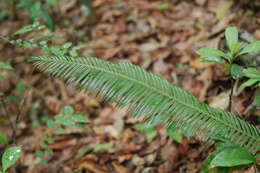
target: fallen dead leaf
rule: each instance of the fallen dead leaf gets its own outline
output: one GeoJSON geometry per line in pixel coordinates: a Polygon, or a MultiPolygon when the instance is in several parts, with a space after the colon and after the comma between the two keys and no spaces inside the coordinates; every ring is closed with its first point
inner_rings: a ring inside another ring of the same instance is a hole
{"type": "Polygon", "coordinates": [[[79,167],[80,168],[84,168],[88,170],[93,172],[94,173],[108,173],[102,169],[99,164],[96,163],[92,161],[86,160],[80,164],[79,167]]]}

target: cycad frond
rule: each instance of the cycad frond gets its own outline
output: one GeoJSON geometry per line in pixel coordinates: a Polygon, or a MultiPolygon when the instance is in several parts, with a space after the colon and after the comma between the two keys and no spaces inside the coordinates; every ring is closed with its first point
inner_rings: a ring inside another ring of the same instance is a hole
{"type": "Polygon", "coordinates": [[[65,80],[69,83],[76,82],[79,87],[103,97],[106,101],[114,101],[120,106],[129,106],[129,109],[136,115],[143,115],[147,119],[147,123],[155,123],[163,122],[172,128],[189,129],[192,133],[202,136],[206,139],[222,138],[247,149],[258,156],[260,148],[260,130],[252,125],[240,119],[231,113],[225,111],[212,108],[201,102],[194,96],[180,88],[172,85],[157,75],[147,72],[141,68],[130,63],[124,62],[109,62],[95,58],[86,58],[82,57],[78,58],[64,57],[45,57],[33,57],[32,60],[40,69],[65,80]]]}

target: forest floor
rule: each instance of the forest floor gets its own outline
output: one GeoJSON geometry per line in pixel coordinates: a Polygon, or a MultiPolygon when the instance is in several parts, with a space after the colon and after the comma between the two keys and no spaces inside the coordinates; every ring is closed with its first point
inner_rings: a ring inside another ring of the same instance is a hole
{"type": "MultiPolygon", "coordinates": [[[[148,142],[149,134],[137,129],[133,126],[143,122],[139,119],[133,117],[124,109],[120,109],[93,96],[78,91],[72,86],[66,86],[64,82],[39,72],[27,61],[27,57],[42,55],[42,50],[24,49],[2,42],[0,46],[0,55],[1,61],[8,61],[15,69],[8,74],[9,77],[0,83],[0,91],[10,96],[5,109],[0,111],[0,131],[12,136],[12,131],[3,114],[7,114],[13,121],[20,111],[20,116],[16,132],[16,143],[23,146],[23,154],[15,170],[22,173],[69,173],[73,172],[100,173],[173,173],[177,172],[192,173],[199,172],[202,163],[209,153],[214,150],[214,146],[200,141],[195,138],[183,138],[176,141],[168,137],[165,128],[161,125],[156,126],[156,136],[148,142]],[[86,131],[79,128],[65,128],[66,132],[62,135],[53,135],[53,128],[47,128],[46,119],[51,119],[62,111],[65,105],[71,105],[76,112],[80,112],[89,118],[86,131]],[[40,165],[41,159],[35,155],[35,151],[41,151],[49,149],[54,152],[45,156],[46,165],[40,165]],[[49,145],[43,146],[42,142],[47,134],[52,140],[49,145]]],[[[98,57],[110,61],[127,60],[161,76],[173,84],[181,87],[193,94],[202,101],[219,108],[227,109],[229,101],[230,79],[224,67],[211,63],[201,63],[200,58],[196,53],[197,49],[204,47],[219,48],[225,27],[232,26],[246,30],[253,35],[256,39],[260,40],[260,12],[251,1],[203,0],[169,0],[170,7],[163,6],[163,1],[157,0],[152,1],[144,0],[92,0],[93,11],[90,17],[84,16],[76,0],[66,0],[61,3],[58,14],[54,9],[54,16],[56,28],[55,33],[64,35],[55,42],[59,45],[69,41],[75,44],[84,44],[88,46],[79,50],[79,55],[98,57]]],[[[253,114],[249,110],[255,92],[255,88],[249,88],[235,94],[232,112],[254,125],[259,125],[260,112],[256,110],[253,114]]],[[[16,20],[7,19],[0,22],[0,35],[7,36],[31,22],[26,13],[20,10],[16,20]]],[[[242,172],[254,173],[253,167],[242,172]]]]}

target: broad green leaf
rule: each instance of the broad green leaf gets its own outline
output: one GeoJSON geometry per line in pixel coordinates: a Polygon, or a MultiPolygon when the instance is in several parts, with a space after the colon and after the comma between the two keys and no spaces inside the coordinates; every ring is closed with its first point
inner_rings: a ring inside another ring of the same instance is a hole
{"type": "Polygon", "coordinates": [[[44,28],[44,26],[39,26],[39,22],[37,21],[32,24],[30,25],[27,25],[18,30],[14,33],[14,35],[18,35],[30,32],[35,30],[39,30],[44,28]]]}
{"type": "Polygon", "coordinates": [[[254,97],[253,103],[255,106],[259,106],[260,108],[260,92],[258,92],[254,97]]]}
{"type": "Polygon", "coordinates": [[[45,150],[44,153],[46,155],[52,155],[54,153],[53,150],[49,149],[47,150],[45,150]]]}
{"type": "Polygon", "coordinates": [[[16,91],[17,89],[20,93],[24,93],[26,89],[26,87],[25,83],[21,82],[20,81],[17,85],[16,83],[16,91]]]}
{"type": "Polygon", "coordinates": [[[233,148],[228,148],[224,149],[215,156],[212,160],[210,164],[211,169],[212,168],[219,167],[231,167],[243,165],[251,164],[256,162],[256,158],[248,151],[245,149],[238,147],[231,147],[233,148]]]}
{"type": "Polygon", "coordinates": [[[64,133],[65,129],[63,128],[59,128],[57,129],[56,129],[52,132],[56,135],[59,135],[64,133]]]}
{"type": "Polygon", "coordinates": [[[2,11],[0,11],[0,22],[4,20],[2,19],[4,19],[9,16],[9,14],[8,10],[2,9],[2,11]]]}
{"type": "Polygon", "coordinates": [[[242,83],[240,87],[241,89],[252,86],[253,85],[259,82],[260,82],[260,79],[250,79],[246,81],[247,82],[242,83]]]}
{"type": "Polygon", "coordinates": [[[55,116],[56,123],[59,123],[65,126],[70,127],[75,127],[77,125],[73,120],[72,122],[72,117],[67,115],[57,115],[59,116],[55,116]]]}
{"type": "Polygon", "coordinates": [[[64,49],[67,49],[71,47],[72,45],[72,43],[70,42],[68,42],[62,45],[63,50],[64,49]]]}
{"type": "Polygon", "coordinates": [[[201,173],[210,173],[210,168],[211,170],[210,164],[213,159],[217,154],[221,152],[221,150],[216,150],[211,153],[210,154],[203,162],[201,165],[201,173]]]}
{"type": "Polygon", "coordinates": [[[227,55],[223,52],[217,49],[211,48],[202,48],[198,50],[197,53],[198,54],[202,57],[206,58],[209,57],[227,57],[227,55]]]}
{"type": "Polygon", "coordinates": [[[8,148],[4,153],[2,157],[2,165],[4,173],[9,167],[10,167],[15,164],[15,163],[19,158],[21,154],[21,152],[22,150],[20,146],[13,146],[15,147],[8,148]]]}
{"type": "Polygon", "coordinates": [[[54,139],[50,136],[46,136],[45,139],[48,145],[49,144],[54,144],[54,139]]]}
{"type": "Polygon", "coordinates": [[[35,155],[41,159],[40,162],[41,165],[47,165],[48,163],[47,159],[44,157],[44,152],[42,151],[37,150],[35,153],[35,155]]]}
{"type": "Polygon", "coordinates": [[[146,135],[147,142],[150,143],[152,140],[153,142],[153,140],[157,135],[157,130],[154,128],[149,128],[149,129],[145,131],[146,135]]]}
{"type": "Polygon", "coordinates": [[[208,57],[203,59],[202,58],[201,62],[206,62],[204,63],[211,62],[218,64],[224,64],[224,61],[219,57],[208,57]]]}
{"type": "Polygon", "coordinates": [[[8,143],[8,139],[6,135],[4,133],[0,132],[0,144],[5,145],[9,144],[8,143]]]}
{"type": "Polygon", "coordinates": [[[0,61],[0,69],[7,70],[12,70],[13,68],[9,65],[6,63],[0,61]]]}
{"type": "Polygon", "coordinates": [[[42,16],[44,20],[47,27],[53,31],[55,30],[55,25],[52,17],[48,11],[44,6],[41,6],[41,10],[42,16]]]}
{"type": "Polygon", "coordinates": [[[214,173],[230,173],[230,172],[229,168],[225,167],[219,167],[214,169],[214,173]]]}
{"type": "Polygon", "coordinates": [[[68,115],[73,115],[74,111],[74,109],[70,106],[65,106],[64,109],[64,113],[68,115]]]}
{"type": "Polygon", "coordinates": [[[251,43],[241,50],[238,55],[246,54],[252,52],[256,51],[260,51],[260,40],[259,40],[257,41],[256,41],[252,43],[251,43]]]}
{"type": "Polygon", "coordinates": [[[54,128],[56,126],[56,122],[53,120],[48,119],[46,122],[48,128],[54,128]]]}
{"type": "Polygon", "coordinates": [[[44,157],[44,152],[42,151],[36,150],[35,153],[36,156],[40,158],[44,157]]]}
{"type": "Polygon", "coordinates": [[[80,114],[81,113],[76,113],[76,114],[72,116],[73,121],[81,123],[86,123],[90,122],[88,118],[87,117],[80,114]]]}
{"type": "Polygon", "coordinates": [[[242,67],[236,64],[232,64],[231,69],[230,67],[230,72],[233,79],[238,79],[243,77],[244,76],[243,69],[242,67]]]}
{"type": "Polygon", "coordinates": [[[45,148],[48,146],[46,142],[46,140],[45,142],[44,140],[40,142],[40,147],[45,148]]]}
{"type": "Polygon", "coordinates": [[[92,10],[91,6],[90,6],[83,4],[80,6],[81,12],[83,15],[83,16],[87,17],[91,16],[92,12],[92,10]]]}
{"type": "Polygon", "coordinates": [[[59,4],[59,0],[46,0],[47,2],[53,6],[57,6],[59,4]]]}
{"type": "Polygon", "coordinates": [[[178,143],[181,143],[183,138],[183,135],[181,133],[177,132],[174,130],[170,128],[167,128],[167,133],[170,138],[178,143]]]}
{"type": "Polygon", "coordinates": [[[141,131],[145,131],[150,128],[154,128],[150,126],[148,126],[145,124],[141,124],[143,123],[139,124],[136,124],[132,127],[135,129],[141,131]]]}
{"type": "Polygon", "coordinates": [[[236,27],[228,27],[225,31],[225,37],[229,48],[232,53],[234,54],[234,52],[232,50],[232,46],[238,42],[238,31],[236,27]]]}
{"type": "Polygon", "coordinates": [[[3,79],[5,79],[5,76],[1,75],[0,76],[0,80],[3,79]]]}
{"type": "Polygon", "coordinates": [[[34,2],[31,7],[30,6],[29,13],[31,18],[35,23],[42,15],[42,9],[41,11],[42,7],[42,4],[39,2],[34,2]]]}
{"type": "Polygon", "coordinates": [[[28,9],[32,6],[33,2],[33,0],[19,0],[21,1],[17,1],[20,2],[15,6],[18,8],[23,8],[28,9]]]}
{"type": "Polygon", "coordinates": [[[249,78],[260,79],[260,71],[255,68],[248,68],[243,70],[244,76],[249,78]]]}
{"type": "Polygon", "coordinates": [[[231,46],[231,51],[234,55],[236,57],[239,55],[235,55],[241,50],[243,43],[239,42],[236,43],[231,46]]]}

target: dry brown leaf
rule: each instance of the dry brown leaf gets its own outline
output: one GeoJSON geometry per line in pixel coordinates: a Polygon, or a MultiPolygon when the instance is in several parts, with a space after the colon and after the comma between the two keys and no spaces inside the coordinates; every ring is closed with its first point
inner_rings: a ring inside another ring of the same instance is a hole
{"type": "Polygon", "coordinates": [[[120,163],[113,162],[112,164],[116,172],[117,173],[130,173],[130,171],[125,167],[119,164],[120,163]]]}
{"type": "Polygon", "coordinates": [[[94,173],[108,173],[102,169],[99,164],[98,164],[94,162],[89,160],[86,160],[82,162],[79,166],[79,168],[84,168],[88,170],[93,172],[94,173]]]}

